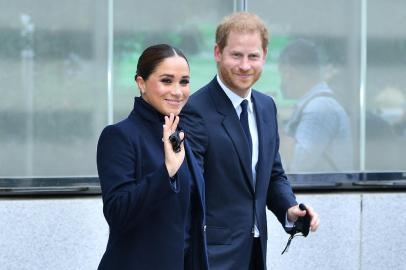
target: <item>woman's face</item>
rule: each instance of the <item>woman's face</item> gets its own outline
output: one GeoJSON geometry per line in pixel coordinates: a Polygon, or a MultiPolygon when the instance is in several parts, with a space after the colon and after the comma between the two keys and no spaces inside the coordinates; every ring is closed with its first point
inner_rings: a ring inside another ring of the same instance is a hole
{"type": "Polygon", "coordinates": [[[186,103],[189,96],[189,85],[190,77],[189,66],[184,58],[175,55],[164,59],[155,69],[146,80],[139,76],[137,78],[137,83],[142,93],[142,98],[151,105],[163,115],[168,115],[171,113],[178,115],[183,107],[186,103]]]}

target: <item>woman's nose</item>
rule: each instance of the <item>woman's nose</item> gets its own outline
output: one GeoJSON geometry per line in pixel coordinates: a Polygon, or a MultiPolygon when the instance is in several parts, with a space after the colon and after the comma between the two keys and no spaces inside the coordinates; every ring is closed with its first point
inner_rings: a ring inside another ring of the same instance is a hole
{"type": "Polygon", "coordinates": [[[181,93],[182,93],[180,89],[180,85],[177,84],[177,86],[176,84],[172,92],[174,95],[181,95],[181,93]]]}

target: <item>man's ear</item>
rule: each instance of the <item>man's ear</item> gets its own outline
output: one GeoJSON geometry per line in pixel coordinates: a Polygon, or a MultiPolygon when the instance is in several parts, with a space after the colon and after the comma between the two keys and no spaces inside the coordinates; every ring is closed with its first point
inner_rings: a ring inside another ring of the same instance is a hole
{"type": "Polygon", "coordinates": [[[218,45],[217,43],[214,48],[214,56],[215,60],[217,63],[220,62],[222,53],[219,46],[218,45]]]}
{"type": "Polygon", "coordinates": [[[267,48],[263,50],[263,60],[265,61],[267,55],[268,49],[267,48]]]}

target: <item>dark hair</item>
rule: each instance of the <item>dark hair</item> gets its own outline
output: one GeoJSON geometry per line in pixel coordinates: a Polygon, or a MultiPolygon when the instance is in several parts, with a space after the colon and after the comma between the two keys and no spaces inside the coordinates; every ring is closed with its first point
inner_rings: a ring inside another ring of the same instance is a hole
{"type": "Polygon", "coordinates": [[[145,49],[141,55],[138,60],[136,74],[135,79],[139,76],[146,80],[147,80],[149,76],[153,73],[156,68],[164,59],[175,56],[179,56],[185,59],[188,64],[189,64],[187,59],[185,55],[178,49],[167,44],[156,44],[158,45],[153,45],[145,49]]]}
{"type": "Polygon", "coordinates": [[[320,56],[317,48],[315,44],[307,40],[303,39],[298,39],[293,41],[286,46],[281,53],[279,57],[279,64],[286,64],[290,66],[297,66],[295,67],[305,66],[308,68],[319,68],[321,64],[320,61],[320,56]]]}

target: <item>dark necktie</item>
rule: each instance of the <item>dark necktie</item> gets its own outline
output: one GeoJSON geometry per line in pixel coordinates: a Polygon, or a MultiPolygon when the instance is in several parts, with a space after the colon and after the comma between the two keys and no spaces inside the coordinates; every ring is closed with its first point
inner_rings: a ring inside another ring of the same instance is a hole
{"type": "Polygon", "coordinates": [[[244,99],[241,103],[241,108],[242,110],[240,116],[240,122],[247,139],[248,144],[250,151],[251,155],[252,153],[252,140],[249,128],[248,119],[248,113],[247,109],[248,105],[248,101],[244,99]]]}

